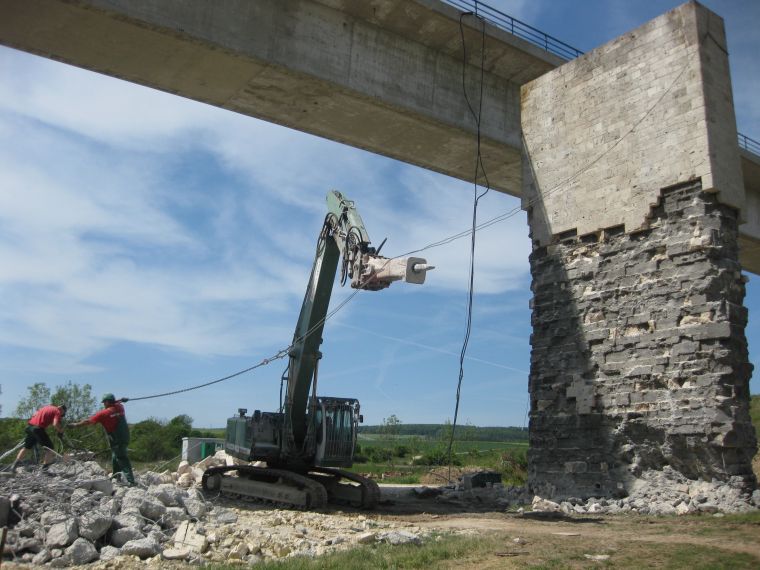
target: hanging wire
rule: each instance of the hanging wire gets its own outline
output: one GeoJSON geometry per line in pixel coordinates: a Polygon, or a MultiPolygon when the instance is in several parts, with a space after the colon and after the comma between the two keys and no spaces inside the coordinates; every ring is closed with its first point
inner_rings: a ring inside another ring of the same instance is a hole
{"type": "Polygon", "coordinates": [[[448,459],[449,481],[451,478],[452,452],[458,417],[461,395],[461,389],[464,377],[464,363],[471,333],[474,289],[475,254],[477,219],[477,212],[479,201],[490,191],[490,184],[482,158],[481,147],[481,127],[484,85],[485,49],[485,22],[477,13],[477,3],[475,13],[464,13],[460,15],[459,26],[462,45],[462,90],[468,108],[476,124],[476,157],[473,184],[473,196],[472,219],[469,264],[469,275],[465,333],[459,360],[459,368],[454,413],[447,453],[448,459]],[[463,21],[466,16],[473,16],[479,21],[481,28],[480,65],[480,75],[477,112],[475,111],[468,95],[466,83],[467,53],[463,21]],[[481,171],[485,182],[485,188],[480,194],[478,188],[478,181],[481,171]]]}

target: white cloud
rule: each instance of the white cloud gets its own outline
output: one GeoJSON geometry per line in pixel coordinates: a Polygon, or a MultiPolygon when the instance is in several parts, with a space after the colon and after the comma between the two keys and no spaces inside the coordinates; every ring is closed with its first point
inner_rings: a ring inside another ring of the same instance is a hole
{"type": "MultiPolygon", "coordinates": [[[[288,342],[309,272],[328,188],[338,188],[357,202],[376,246],[387,235],[386,256],[409,250],[467,228],[471,201],[466,185],[439,175],[400,167],[396,163],[286,129],[6,49],[0,49],[0,68],[7,79],[0,87],[0,293],[5,301],[0,308],[0,344],[42,354],[29,369],[85,373],[98,367],[82,363],[115,343],[126,342],[164,347],[198,355],[266,354],[288,342]],[[396,179],[397,187],[385,188],[386,181],[396,179]]],[[[478,243],[476,290],[493,293],[513,288],[525,281],[528,242],[524,225],[512,223],[489,229],[478,243]]],[[[426,288],[465,291],[469,238],[424,253],[437,267],[426,288]]],[[[494,193],[483,211],[508,210],[515,200],[494,193]]],[[[336,290],[333,306],[350,293],[336,290]]],[[[351,318],[350,304],[337,318],[351,318]]]]}

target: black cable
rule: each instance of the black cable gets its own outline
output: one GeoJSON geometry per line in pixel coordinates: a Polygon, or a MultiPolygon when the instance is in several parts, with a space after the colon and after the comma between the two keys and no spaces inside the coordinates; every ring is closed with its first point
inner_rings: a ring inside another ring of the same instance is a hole
{"type": "Polygon", "coordinates": [[[245,369],[221,378],[198,385],[173,391],[140,397],[129,398],[129,401],[136,401],[162,397],[173,395],[190,391],[216,384],[236,377],[268,364],[273,361],[287,356],[287,349],[283,349],[270,358],[266,358],[257,364],[245,369]]]}
{"type": "Polygon", "coordinates": [[[485,48],[485,22],[477,13],[477,3],[476,12],[472,14],[464,13],[460,15],[459,24],[462,43],[462,90],[469,110],[476,124],[476,160],[473,187],[473,201],[470,252],[470,259],[466,327],[459,362],[459,371],[456,391],[454,415],[447,453],[448,457],[449,479],[451,478],[452,454],[461,396],[461,388],[464,376],[464,362],[471,334],[474,287],[475,254],[477,219],[477,212],[479,201],[490,191],[490,183],[483,163],[481,149],[481,126],[484,84],[485,48]],[[468,14],[474,17],[481,23],[481,42],[480,83],[478,109],[477,114],[471,104],[467,91],[466,82],[467,55],[463,21],[468,14]],[[486,184],[483,192],[478,195],[478,179],[481,171],[486,184]]]}

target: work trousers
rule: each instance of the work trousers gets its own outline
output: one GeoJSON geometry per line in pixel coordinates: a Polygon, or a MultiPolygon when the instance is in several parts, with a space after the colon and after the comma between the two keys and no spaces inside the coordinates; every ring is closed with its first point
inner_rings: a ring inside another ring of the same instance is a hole
{"type": "Polygon", "coordinates": [[[135,482],[132,466],[127,454],[127,448],[129,441],[129,437],[119,432],[123,431],[117,429],[117,431],[108,435],[110,445],[112,454],[112,470],[114,475],[121,472],[125,474],[127,480],[130,484],[134,484],[135,482]]]}

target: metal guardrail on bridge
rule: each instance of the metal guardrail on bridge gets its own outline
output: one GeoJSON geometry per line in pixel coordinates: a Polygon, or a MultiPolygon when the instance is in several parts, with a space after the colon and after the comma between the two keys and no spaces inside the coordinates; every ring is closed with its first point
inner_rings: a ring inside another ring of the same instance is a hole
{"type": "Polygon", "coordinates": [[[565,60],[570,60],[583,54],[583,52],[531,26],[477,0],[442,0],[446,3],[466,12],[475,13],[486,21],[500,29],[523,39],[565,60]]]}
{"type": "Polygon", "coordinates": [[[745,135],[738,133],[739,147],[755,155],[760,156],[760,142],[757,141],[745,135]]]}
{"type": "MultiPolygon", "coordinates": [[[[527,24],[477,0],[442,0],[443,2],[453,6],[465,12],[471,12],[481,17],[486,21],[500,29],[523,39],[567,61],[584,54],[585,53],[527,24]]],[[[738,133],[738,143],[741,148],[753,154],[760,156],[760,142],[740,133],[738,133]]]]}

